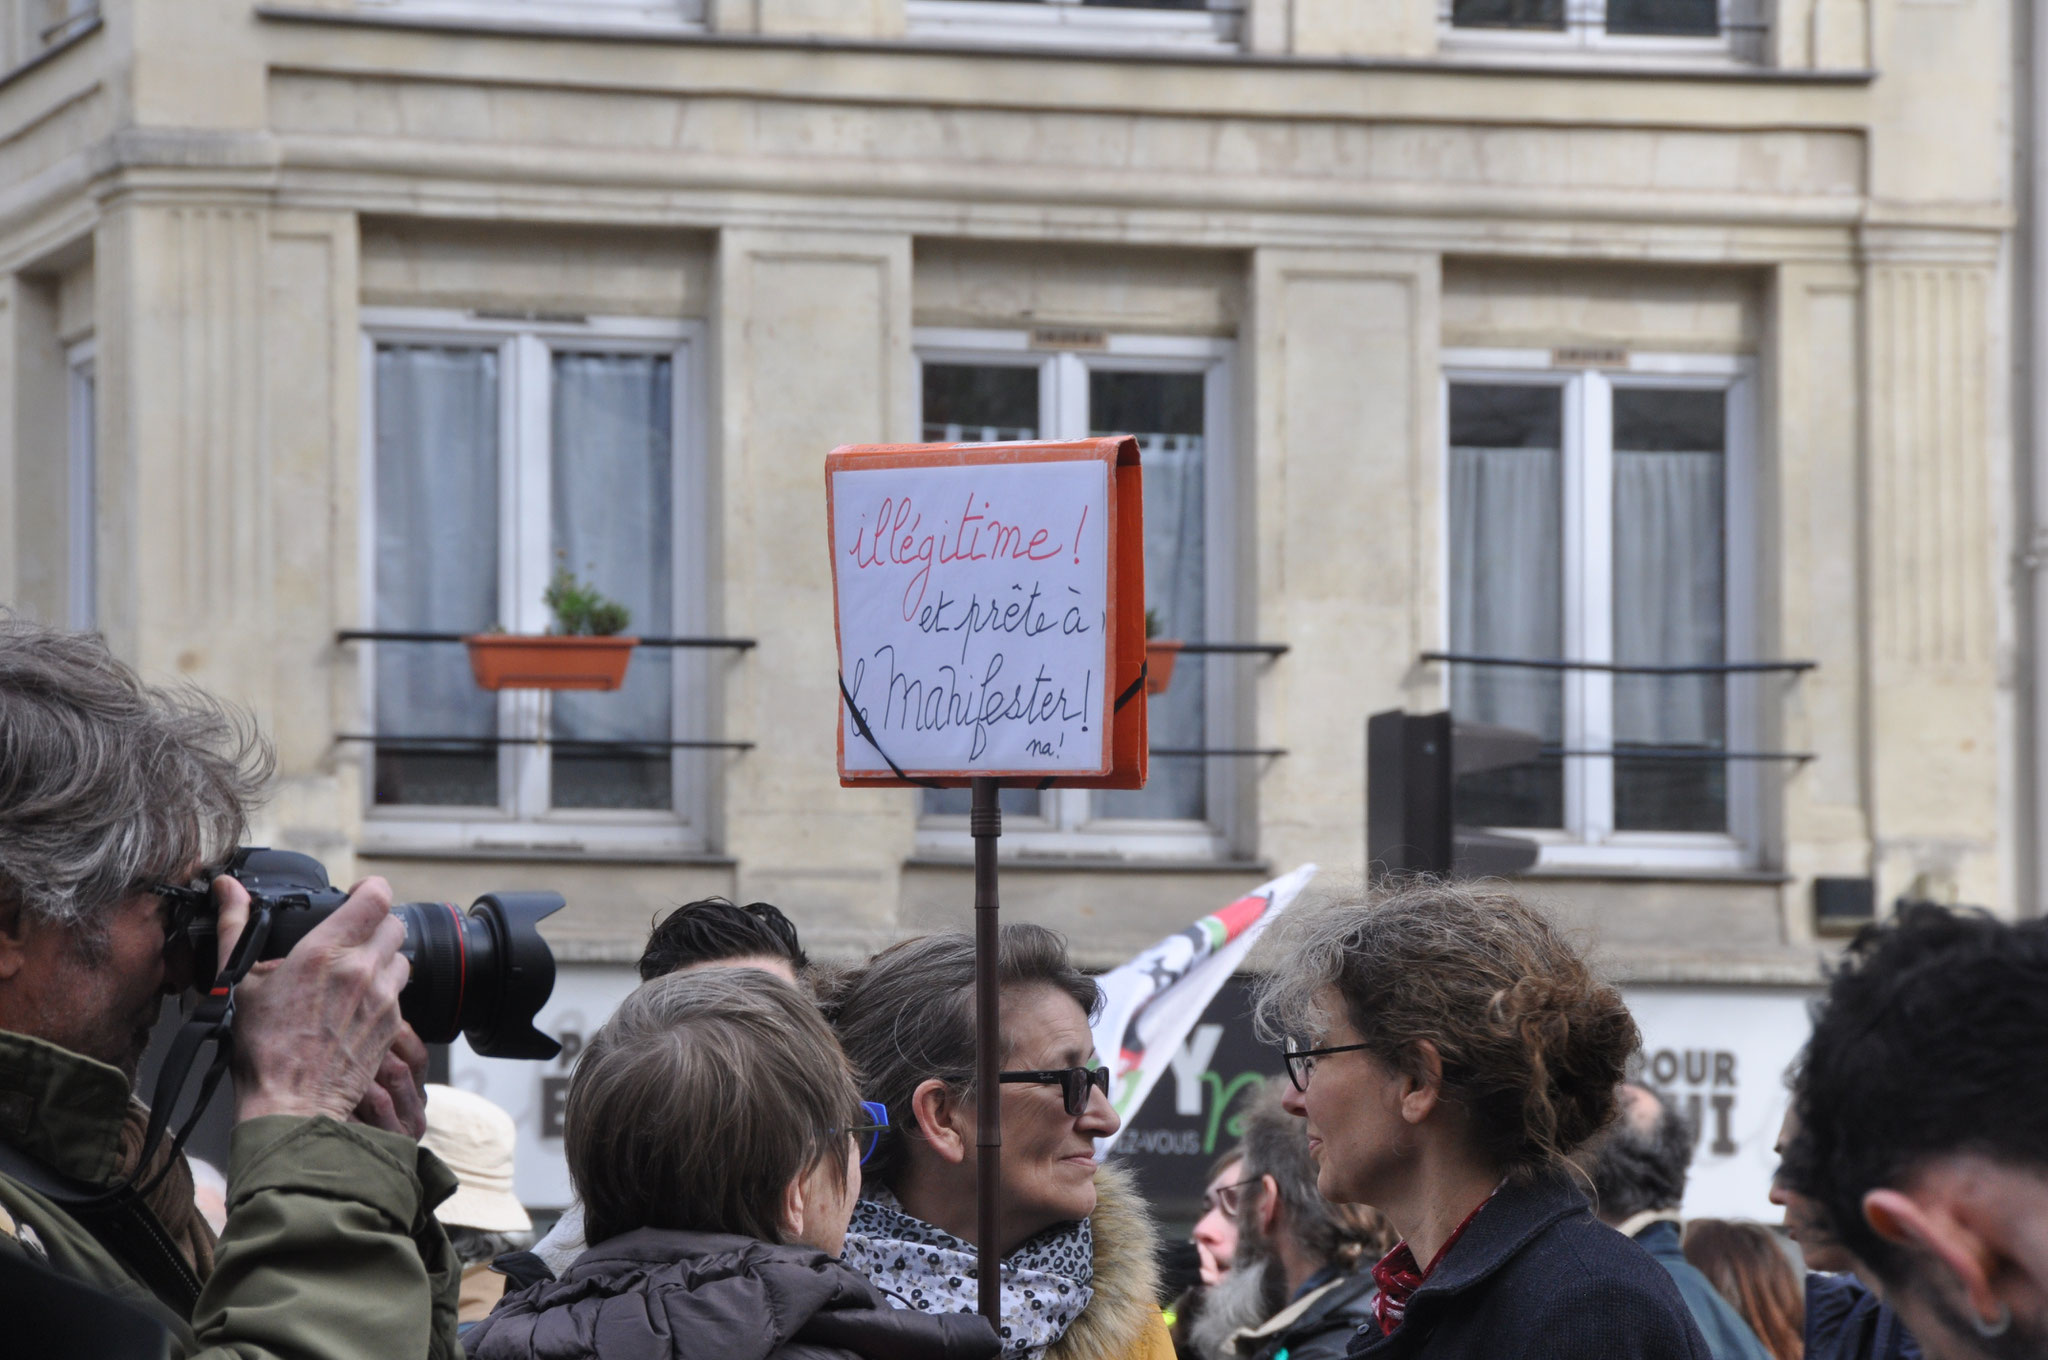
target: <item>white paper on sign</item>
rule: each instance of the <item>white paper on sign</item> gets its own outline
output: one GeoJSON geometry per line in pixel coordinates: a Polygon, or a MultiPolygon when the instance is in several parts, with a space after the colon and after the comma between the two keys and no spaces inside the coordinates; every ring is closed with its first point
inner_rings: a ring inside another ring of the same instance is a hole
{"type": "Polygon", "coordinates": [[[1107,620],[1110,466],[1101,459],[840,470],[831,475],[841,680],[882,751],[862,736],[851,714],[842,711],[846,770],[888,772],[883,750],[905,772],[1021,772],[1082,775],[1106,773],[1110,766],[1110,659],[1107,620]]]}

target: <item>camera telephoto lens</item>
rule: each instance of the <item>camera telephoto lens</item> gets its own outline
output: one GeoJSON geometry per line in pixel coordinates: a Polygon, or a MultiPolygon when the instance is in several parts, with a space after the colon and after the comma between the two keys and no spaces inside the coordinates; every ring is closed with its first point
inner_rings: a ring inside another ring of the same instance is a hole
{"type": "MultiPolygon", "coordinates": [[[[551,994],[555,973],[553,953],[538,931],[538,922],[565,905],[562,896],[549,892],[494,892],[479,897],[466,914],[449,903],[409,902],[392,908],[407,930],[402,950],[413,966],[400,1002],[402,1015],[424,1042],[449,1043],[460,1033],[480,1056],[547,1060],[559,1054],[560,1045],[535,1027],[534,1018],[551,994]]],[[[273,926],[260,954],[263,959],[281,958],[346,900],[346,892],[331,885],[321,862],[297,852],[247,847],[237,851],[227,870],[259,901],[270,906],[273,926]]],[[[210,973],[217,956],[215,920],[209,915],[195,920],[188,932],[195,958],[207,961],[200,971],[210,973]]]]}

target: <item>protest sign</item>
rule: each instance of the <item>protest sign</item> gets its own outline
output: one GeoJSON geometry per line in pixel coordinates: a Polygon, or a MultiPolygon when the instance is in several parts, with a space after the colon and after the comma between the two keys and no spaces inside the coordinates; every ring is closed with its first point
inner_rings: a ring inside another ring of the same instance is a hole
{"type": "Polygon", "coordinates": [[[827,459],[828,516],[842,695],[837,750],[842,784],[959,784],[980,776],[1031,786],[1140,788],[1146,770],[1142,498],[1135,440],[1107,438],[1050,443],[841,447],[827,459]]]}

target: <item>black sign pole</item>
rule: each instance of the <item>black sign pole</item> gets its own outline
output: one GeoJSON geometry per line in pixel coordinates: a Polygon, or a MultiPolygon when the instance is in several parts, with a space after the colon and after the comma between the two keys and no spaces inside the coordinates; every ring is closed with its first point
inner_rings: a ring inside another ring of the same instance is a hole
{"type": "Polygon", "coordinates": [[[997,780],[976,776],[971,783],[970,829],[974,844],[976,947],[976,981],[977,1239],[978,1310],[1001,1334],[1000,1259],[997,1243],[1001,1144],[1001,1092],[998,1077],[1000,1046],[1000,1000],[998,987],[999,915],[996,850],[1002,827],[997,780]]]}

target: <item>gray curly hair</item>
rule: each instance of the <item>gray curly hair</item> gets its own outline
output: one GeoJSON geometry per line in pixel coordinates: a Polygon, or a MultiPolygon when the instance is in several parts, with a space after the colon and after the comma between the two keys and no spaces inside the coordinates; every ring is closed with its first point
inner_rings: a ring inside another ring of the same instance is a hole
{"type": "Polygon", "coordinates": [[[250,716],[189,686],[154,688],[112,655],[101,635],[56,629],[0,611],[0,897],[53,924],[71,928],[88,949],[104,939],[107,917],[116,905],[153,881],[177,881],[194,867],[218,865],[246,831],[246,814],[268,781],[274,763],[250,716]]]}

